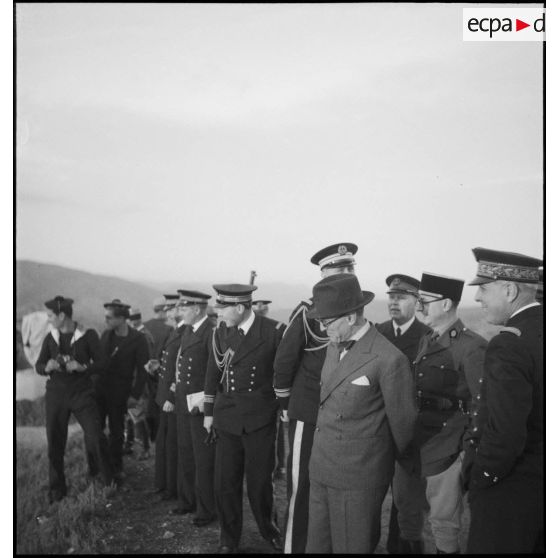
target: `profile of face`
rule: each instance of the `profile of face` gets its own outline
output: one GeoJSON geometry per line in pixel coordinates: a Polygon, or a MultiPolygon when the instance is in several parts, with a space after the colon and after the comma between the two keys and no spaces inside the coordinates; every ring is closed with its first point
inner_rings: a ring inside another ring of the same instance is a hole
{"type": "Polygon", "coordinates": [[[126,318],[119,316],[115,316],[113,308],[107,308],[105,311],[105,321],[108,329],[114,330],[126,322],[126,318]]]}
{"type": "Polygon", "coordinates": [[[335,343],[346,341],[351,337],[352,331],[352,327],[355,323],[356,319],[356,314],[349,314],[351,315],[335,318],[320,320],[320,326],[323,332],[325,330],[330,340],[335,343]]]}
{"type": "Polygon", "coordinates": [[[509,296],[510,284],[503,281],[495,281],[479,285],[475,297],[475,301],[480,303],[487,322],[490,324],[501,325],[506,323],[511,313],[509,307],[509,296]]]}
{"type": "Polygon", "coordinates": [[[217,307],[218,318],[218,322],[224,321],[227,327],[231,327],[236,326],[242,322],[244,315],[244,309],[245,311],[244,305],[238,304],[236,305],[229,305],[222,307],[217,307]]]}
{"type": "Polygon", "coordinates": [[[192,325],[199,319],[200,309],[198,305],[193,304],[191,305],[183,305],[178,307],[178,313],[180,317],[180,320],[184,321],[185,324],[192,325]]]}
{"type": "Polygon", "coordinates": [[[181,319],[177,308],[176,306],[173,306],[166,311],[167,319],[170,322],[179,323],[181,319]]]}
{"type": "Polygon", "coordinates": [[[447,304],[452,304],[448,299],[441,299],[424,295],[421,295],[417,310],[421,315],[421,321],[430,327],[434,328],[445,320],[447,304]]]}
{"type": "Polygon", "coordinates": [[[47,310],[47,316],[48,322],[53,328],[58,329],[61,327],[64,321],[65,317],[65,312],[60,312],[57,316],[52,310],[48,309],[47,310]]]}
{"type": "Polygon", "coordinates": [[[388,308],[391,318],[398,324],[403,324],[412,319],[415,314],[417,300],[415,296],[407,293],[390,293],[388,296],[388,308]]]}

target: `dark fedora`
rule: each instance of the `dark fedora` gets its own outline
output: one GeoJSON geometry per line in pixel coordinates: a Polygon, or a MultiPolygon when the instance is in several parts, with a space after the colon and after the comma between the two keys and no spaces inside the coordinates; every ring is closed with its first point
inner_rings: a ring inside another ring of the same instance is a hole
{"type": "Polygon", "coordinates": [[[372,301],[375,295],[369,291],[362,291],[358,280],[356,276],[352,274],[336,274],[323,279],[313,287],[313,307],[307,314],[308,318],[323,319],[338,317],[354,312],[363,307],[372,301]]]}

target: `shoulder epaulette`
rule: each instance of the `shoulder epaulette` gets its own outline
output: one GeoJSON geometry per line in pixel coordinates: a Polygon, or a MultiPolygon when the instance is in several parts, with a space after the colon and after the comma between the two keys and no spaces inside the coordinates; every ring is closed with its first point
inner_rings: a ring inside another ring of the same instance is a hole
{"type": "Polygon", "coordinates": [[[519,337],[521,336],[521,332],[518,328],[512,327],[504,327],[500,329],[499,333],[511,333],[519,337]]]}

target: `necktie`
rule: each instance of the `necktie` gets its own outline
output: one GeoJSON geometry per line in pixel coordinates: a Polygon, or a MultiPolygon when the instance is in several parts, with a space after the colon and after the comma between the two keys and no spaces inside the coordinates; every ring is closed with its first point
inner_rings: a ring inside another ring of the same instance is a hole
{"type": "Polygon", "coordinates": [[[396,329],[396,336],[398,339],[401,335],[401,329],[402,328],[398,327],[396,329]]]}
{"type": "Polygon", "coordinates": [[[355,344],[356,340],[347,340],[349,341],[340,342],[337,344],[338,352],[339,350],[338,356],[338,360],[341,360],[341,355],[342,355],[344,351],[349,351],[354,344],[355,344]]]}

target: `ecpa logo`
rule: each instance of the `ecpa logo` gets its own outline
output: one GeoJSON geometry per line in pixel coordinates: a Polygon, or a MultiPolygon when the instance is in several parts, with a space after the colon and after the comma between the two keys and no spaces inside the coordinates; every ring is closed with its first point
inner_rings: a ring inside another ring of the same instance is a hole
{"type": "Polygon", "coordinates": [[[463,8],[463,41],[545,41],[545,9],[541,8],[463,8]]]}

